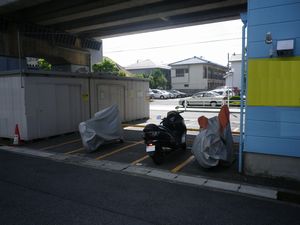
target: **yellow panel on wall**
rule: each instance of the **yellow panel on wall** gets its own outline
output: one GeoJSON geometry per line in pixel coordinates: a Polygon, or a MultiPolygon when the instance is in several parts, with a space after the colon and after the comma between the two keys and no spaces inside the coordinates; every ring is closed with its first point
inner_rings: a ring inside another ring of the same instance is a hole
{"type": "Polygon", "coordinates": [[[286,58],[258,59],[248,59],[248,85],[247,104],[251,106],[300,106],[300,57],[290,57],[286,58]]]}

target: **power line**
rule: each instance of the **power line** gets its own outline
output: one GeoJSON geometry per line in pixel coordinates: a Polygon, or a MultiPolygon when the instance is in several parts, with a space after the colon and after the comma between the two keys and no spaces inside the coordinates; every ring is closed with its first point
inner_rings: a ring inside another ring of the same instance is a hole
{"type": "Polygon", "coordinates": [[[239,37],[237,38],[219,39],[212,40],[206,41],[200,41],[187,43],[177,44],[165,45],[149,47],[142,48],[128,49],[118,50],[105,52],[108,53],[126,52],[129,51],[139,51],[155,49],[162,48],[167,48],[181,46],[193,45],[200,44],[209,43],[218,42],[229,41],[236,40],[240,40],[243,38],[239,37]]]}

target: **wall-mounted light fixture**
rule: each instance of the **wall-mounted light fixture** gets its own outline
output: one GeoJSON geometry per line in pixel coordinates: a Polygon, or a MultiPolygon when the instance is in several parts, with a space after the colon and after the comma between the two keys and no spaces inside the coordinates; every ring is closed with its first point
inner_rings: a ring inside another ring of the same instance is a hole
{"type": "Polygon", "coordinates": [[[273,40],[272,41],[272,36],[271,32],[267,32],[266,34],[265,41],[266,44],[272,44],[273,40]]]}
{"type": "Polygon", "coordinates": [[[270,45],[269,54],[270,57],[273,57],[274,52],[273,47],[273,41],[271,32],[267,32],[265,38],[265,43],[269,45],[270,45]]]}

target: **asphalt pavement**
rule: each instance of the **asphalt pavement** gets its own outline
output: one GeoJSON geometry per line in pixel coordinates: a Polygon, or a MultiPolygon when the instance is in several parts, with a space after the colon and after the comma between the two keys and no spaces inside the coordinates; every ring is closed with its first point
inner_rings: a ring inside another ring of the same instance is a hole
{"type": "MultiPolygon", "coordinates": [[[[265,180],[254,179],[258,186],[249,184],[245,181],[243,176],[237,176],[233,179],[235,164],[226,170],[222,167],[218,168],[210,173],[200,170],[193,159],[189,151],[168,156],[168,162],[157,168],[145,154],[140,132],[127,127],[125,133],[126,141],[101,147],[99,151],[92,154],[85,153],[77,133],[47,139],[25,144],[21,147],[15,147],[3,146],[0,152],[0,224],[130,224],[193,224],[197,225],[210,224],[299,224],[299,205],[287,203],[281,201],[296,202],[294,198],[299,196],[280,189],[286,185],[267,181],[267,185],[274,185],[274,189],[264,186],[265,180]]],[[[151,117],[146,123],[152,122],[159,123],[160,119],[169,111],[175,109],[177,100],[160,100],[150,103],[151,117]]],[[[216,115],[219,109],[200,109],[187,109],[183,115],[188,128],[194,128],[196,133],[198,128],[197,119],[202,114],[209,118],[216,115]]],[[[238,113],[231,113],[233,130],[238,127],[238,113]]],[[[192,141],[194,135],[189,135],[188,142],[192,141]]]]}
{"type": "MultiPolygon", "coordinates": [[[[141,124],[152,123],[158,123],[162,120],[160,119],[166,116],[168,111],[176,110],[183,111],[182,115],[185,121],[187,127],[191,129],[200,129],[197,121],[198,117],[203,116],[210,118],[218,115],[219,111],[220,111],[220,107],[213,108],[209,106],[205,107],[191,107],[185,108],[178,105],[179,99],[155,99],[150,102],[150,119],[141,124]]],[[[232,131],[239,132],[240,126],[240,107],[230,107],[230,113],[231,111],[230,118],[232,131]]]]}
{"type": "Polygon", "coordinates": [[[175,183],[154,178],[95,169],[59,162],[52,160],[27,156],[0,151],[0,224],[8,225],[13,224],[31,225],[52,224],[132,224],[183,225],[203,225],[208,224],[212,225],[227,224],[260,225],[299,224],[300,219],[299,206],[260,198],[255,198],[247,196],[202,188],[190,185],[175,183]]]}

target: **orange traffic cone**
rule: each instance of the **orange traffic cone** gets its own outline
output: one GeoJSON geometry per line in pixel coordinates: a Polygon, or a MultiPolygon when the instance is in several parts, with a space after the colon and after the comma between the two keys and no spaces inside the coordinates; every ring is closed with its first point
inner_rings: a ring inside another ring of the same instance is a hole
{"type": "Polygon", "coordinates": [[[13,141],[13,145],[20,145],[21,142],[19,129],[18,124],[16,124],[15,129],[14,137],[13,141]]]}

